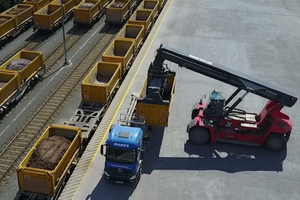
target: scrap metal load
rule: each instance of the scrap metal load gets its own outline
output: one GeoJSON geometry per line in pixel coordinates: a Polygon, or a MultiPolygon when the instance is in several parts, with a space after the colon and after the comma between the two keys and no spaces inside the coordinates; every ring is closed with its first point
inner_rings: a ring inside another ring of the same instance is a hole
{"type": "Polygon", "coordinates": [[[57,165],[69,147],[71,143],[71,140],[61,136],[57,135],[56,135],[45,139],[41,141],[33,152],[33,153],[28,162],[26,166],[28,167],[49,170],[54,170],[57,165]]]}

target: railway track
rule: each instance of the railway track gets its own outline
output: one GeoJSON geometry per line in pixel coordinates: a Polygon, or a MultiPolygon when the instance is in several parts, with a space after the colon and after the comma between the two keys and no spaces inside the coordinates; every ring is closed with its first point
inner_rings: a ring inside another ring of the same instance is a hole
{"type": "MultiPolygon", "coordinates": [[[[43,104],[39,106],[37,110],[21,129],[17,131],[17,133],[13,138],[0,152],[0,188],[10,178],[9,175],[15,172],[16,167],[48,126],[53,123],[54,118],[56,117],[63,108],[68,99],[72,94],[93,66],[99,59],[108,45],[111,43],[115,36],[118,28],[114,27],[107,27],[105,31],[100,35],[98,40],[81,60],[55,88],[49,96],[45,99],[43,104]]],[[[58,55],[54,57],[49,57],[46,63],[48,62],[55,63],[62,55],[58,49],[55,51],[58,55]]],[[[75,35],[75,39],[70,40],[69,48],[71,48],[72,41],[76,41],[78,39],[75,35]]]]}

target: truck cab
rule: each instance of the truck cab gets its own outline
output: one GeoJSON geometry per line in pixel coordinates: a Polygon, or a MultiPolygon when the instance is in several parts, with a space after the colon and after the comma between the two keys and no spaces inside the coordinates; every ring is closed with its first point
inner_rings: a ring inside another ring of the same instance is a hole
{"type": "Polygon", "coordinates": [[[117,183],[137,183],[140,179],[142,173],[143,157],[145,147],[146,147],[144,139],[145,139],[146,135],[143,129],[144,125],[143,123],[138,123],[138,121],[130,119],[129,123],[124,123],[116,125],[112,125],[109,134],[108,138],[105,144],[101,145],[101,154],[105,156],[105,164],[104,168],[103,177],[107,180],[113,181],[117,183]]]}

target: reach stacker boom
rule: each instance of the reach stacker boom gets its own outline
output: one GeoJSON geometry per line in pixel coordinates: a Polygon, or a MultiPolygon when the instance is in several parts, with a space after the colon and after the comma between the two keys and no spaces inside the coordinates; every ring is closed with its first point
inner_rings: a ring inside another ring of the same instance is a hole
{"type": "Polygon", "coordinates": [[[281,110],[284,106],[292,107],[296,103],[297,99],[296,95],[288,91],[236,71],[192,55],[182,53],[176,50],[164,47],[161,45],[157,50],[154,62],[151,63],[148,72],[157,73],[165,73],[168,69],[164,61],[167,60],[177,64],[182,67],[215,79],[231,85],[237,87],[236,91],[226,100],[219,91],[212,91],[206,103],[201,100],[193,106],[191,114],[191,120],[187,126],[187,131],[191,142],[195,144],[205,144],[209,142],[214,143],[218,141],[259,146],[265,145],[269,149],[273,151],[280,151],[284,149],[288,140],[289,140],[292,128],[292,124],[288,115],[284,114],[281,110]],[[269,100],[262,110],[259,114],[253,113],[249,113],[236,107],[244,98],[248,93],[252,93],[269,100]],[[243,90],[243,94],[229,106],[229,103],[243,90]]]}

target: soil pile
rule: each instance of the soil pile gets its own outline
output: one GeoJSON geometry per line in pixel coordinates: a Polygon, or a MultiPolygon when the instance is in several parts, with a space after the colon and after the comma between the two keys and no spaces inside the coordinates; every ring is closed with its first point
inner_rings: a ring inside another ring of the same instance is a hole
{"type": "Polygon", "coordinates": [[[57,165],[69,147],[71,143],[72,142],[68,139],[64,138],[65,137],[55,135],[55,136],[50,137],[43,140],[40,143],[34,151],[27,164],[27,167],[31,167],[36,168],[48,170],[54,170],[57,165]]]}
{"type": "Polygon", "coordinates": [[[93,7],[95,5],[92,3],[84,3],[80,5],[79,8],[85,9],[89,9],[93,7]]]}
{"type": "Polygon", "coordinates": [[[27,59],[21,58],[18,59],[15,59],[10,62],[6,67],[7,70],[21,71],[24,68],[32,61],[27,59]]]}
{"type": "Polygon", "coordinates": [[[0,82],[0,90],[3,86],[4,88],[4,85],[8,82],[0,82]]]}
{"type": "Polygon", "coordinates": [[[125,4],[126,3],[121,2],[118,2],[114,3],[110,6],[113,8],[123,8],[125,4]]]}

